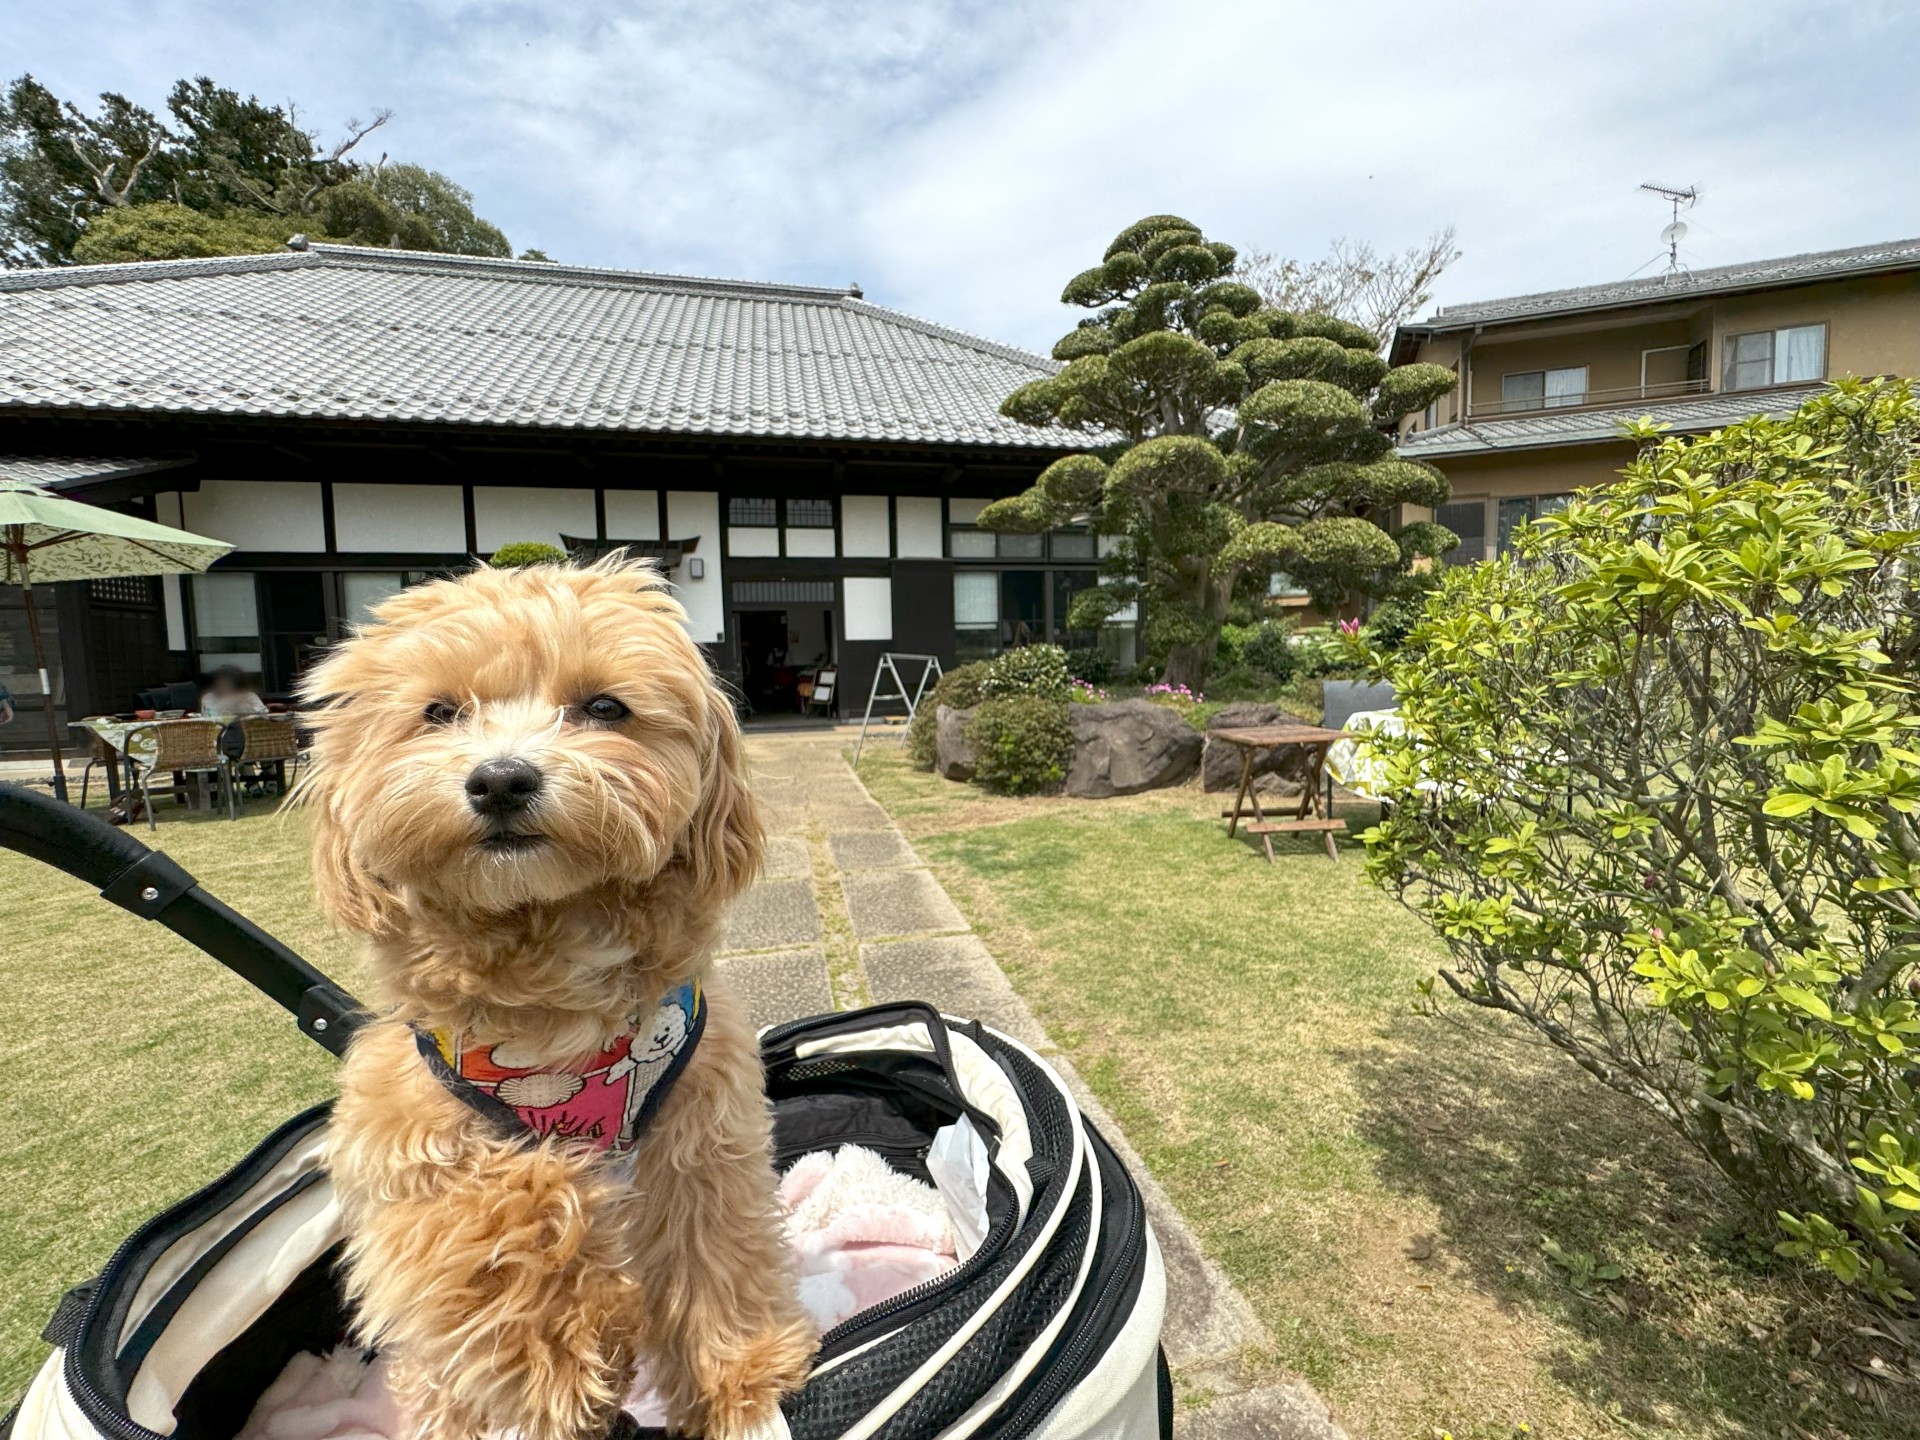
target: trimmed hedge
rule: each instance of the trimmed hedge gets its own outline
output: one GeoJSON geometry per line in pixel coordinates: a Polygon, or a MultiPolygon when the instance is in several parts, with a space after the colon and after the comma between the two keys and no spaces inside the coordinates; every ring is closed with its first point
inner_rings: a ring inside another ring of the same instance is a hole
{"type": "Polygon", "coordinates": [[[1015,795],[1036,793],[1056,789],[1065,778],[1073,755],[1073,737],[1065,700],[1037,695],[1011,695],[982,700],[974,709],[966,733],[975,751],[975,781],[995,793],[1015,795]]]}
{"type": "Polygon", "coordinates": [[[546,564],[565,564],[569,557],[565,551],[556,546],[542,542],[514,542],[499,547],[490,558],[489,564],[495,568],[516,568],[546,564]]]}

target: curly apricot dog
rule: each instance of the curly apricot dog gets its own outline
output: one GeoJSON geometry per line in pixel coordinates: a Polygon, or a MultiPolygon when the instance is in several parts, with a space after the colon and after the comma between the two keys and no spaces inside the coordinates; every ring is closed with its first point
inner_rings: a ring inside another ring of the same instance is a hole
{"type": "Polygon", "coordinates": [[[397,1395],[436,1440],[461,1440],[515,1426],[527,1440],[574,1440],[604,1432],[643,1357],[678,1429],[724,1439],[756,1428],[806,1376],[816,1337],[797,1301],[778,1218],[757,1044],[738,1004],[708,964],[726,902],[746,886],[759,866],[762,838],[732,711],[653,569],[616,560],[585,568],[490,569],[404,591],[313,670],[305,692],[317,715],[313,765],[301,797],[313,813],[315,885],[328,912],[369,936],[382,1014],[357,1035],[346,1059],[328,1153],[347,1226],[347,1285],[363,1336],[386,1351],[397,1395]]]}

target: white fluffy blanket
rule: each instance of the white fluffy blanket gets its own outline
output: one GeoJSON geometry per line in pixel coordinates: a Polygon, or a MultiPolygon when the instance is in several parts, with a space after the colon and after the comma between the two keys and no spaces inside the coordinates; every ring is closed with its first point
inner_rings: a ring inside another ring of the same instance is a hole
{"type": "MultiPolygon", "coordinates": [[[[939,1277],[956,1265],[955,1237],[946,1206],[934,1188],[894,1171],[879,1155],[860,1146],[805,1155],[790,1168],[779,1186],[803,1304],[823,1331],[859,1312],[939,1277]]],[[[405,1440],[413,1429],[388,1392],[383,1361],[344,1347],[326,1355],[298,1354],[258,1401],[238,1440],[405,1440]]],[[[665,1423],[643,1369],[625,1407],[643,1426],[665,1423]]]]}

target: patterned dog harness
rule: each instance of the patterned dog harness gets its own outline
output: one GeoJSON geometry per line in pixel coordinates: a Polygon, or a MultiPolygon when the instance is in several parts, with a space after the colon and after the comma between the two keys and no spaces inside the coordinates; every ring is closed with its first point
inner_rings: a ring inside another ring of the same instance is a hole
{"type": "Polygon", "coordinates": [[[460,1100],[512,1131],[583,1141],[617,1156],[627,1154],[640,1140],[692,1056],[705,1026],[706,1006],[701,988],[694,982],[671,992],[651,1014],[634,1016],[632,1026],[591,1058],[550,1065],[516,1065],[512,1042],[464,1047],[455,1033],[414,1029],[420,1052],[437,1079],[460,1100]]]}

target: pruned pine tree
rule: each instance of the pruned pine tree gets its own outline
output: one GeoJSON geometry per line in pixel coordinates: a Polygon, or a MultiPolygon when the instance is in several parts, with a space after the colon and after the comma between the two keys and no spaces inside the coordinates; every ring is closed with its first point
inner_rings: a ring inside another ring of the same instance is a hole
{"type": "Polygon", "coordinates": [[[1178,216],[1148,216],[1116,236],[1100,264],[1072,278],[1061,299],[1094,312],[1054,346],[1059,373],[1021,387],[1002,406],[1009,418],[1085,435],[1089,448],[1052,464],[1028,491],[986,507],[979,520],[988,529],[1032,533],[1081,522],[1112,538],[1101,585],[1076,595],[1068,624],[1093,630],[1127,605],[1141,602],[1145,642],[1168,684],[1201,685],[1235,597],[1265,596],[1272,573],[1284,570],[1329,614],[1357,595],[1384,594],[1418,557],[1438,555],[1458,541],[1431,521],[1383,529],[1397,505],[1435,506],[1447,497],[1447,482],[1436,469],[1393,454],[1392,426],[1454,387],[1453,372],[1427,363],[1391,368],[1378,352],[1378,337],[1347,320],[1267,308],[1256,290],[1230,278],[1237,252],[1178,216]]]}

